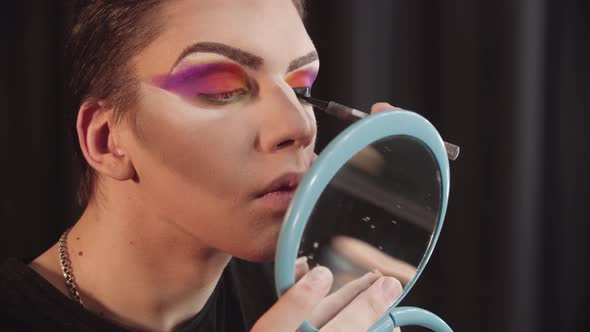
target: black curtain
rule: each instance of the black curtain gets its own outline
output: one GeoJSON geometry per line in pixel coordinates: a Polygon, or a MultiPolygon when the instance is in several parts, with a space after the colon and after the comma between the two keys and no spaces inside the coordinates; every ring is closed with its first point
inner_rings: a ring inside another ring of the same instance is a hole
{"type": "MultiPolygon", "coordinates": [[[[310,0],[307,26],[321,56],[321,73],[313,94],[366,110],[375,101],[386,101],[426,116],[439,130],[445,140],[462,146],[461,158],[452,163],[451,198],[443,232],[426,271],[403,304],[421,306],[442,316],[457,331],[586,331],[590,304],[590,246],[585,238],[590,234],[590,162],[589,115],[590,87],[589,2],[580,0],[506,0],[490,1],[468,0],[392,0],[388,1],[310,0]]],[[[76,220],[80,211],[75,202],[77,171],[63,120],[64,109],[70,106],[63,85],[63,34],[69,18],[61,1],[27,1],[2,4],[0,31],[4,51],[0,53],[0,175],[0,220],[2,224],[0,259],[10,256],[33,257],[57,240],[62,230],[76,220]]],[[[318,118],[320,134],[319,151],[344,127],[320,114],[318,118]]]]}
{"type": "Polygon", "coordinates": [[[68,106],[68,95],[64,90],[64,66],[63,51],[65,28],[68,24],[66,7],[59,1],[10,1],[1,5],[0,16],[0,37],[3,47],[0,53],[0,173],[2,177],[0,189],[0,221],[2,225],[0,259],[10,256],[35,257],[55,242],[61,232],[76,220],[80,212],[75,199],[78,177],[72,148],[66,128],[64,111],[68,106]]]}

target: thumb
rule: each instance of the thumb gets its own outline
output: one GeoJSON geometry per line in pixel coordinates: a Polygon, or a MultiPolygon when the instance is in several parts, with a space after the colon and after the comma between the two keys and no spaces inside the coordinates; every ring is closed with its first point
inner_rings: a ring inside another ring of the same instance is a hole
{"type": "Polygon", "coordinates": [[[378,102],[380,103],[375,103],[371,108],[371,114],[373,114],[388,110],[398,109],[398,107],[396,107],[388,103],[382,102],[378,102]]]}
{"type": "Polygon", "coordinates": [[[325,296],[329,292],[333,278],[331,273],[326,267],[318,266],[313,269],[302,278],[281,297],[256,323],[250,332],[260,332],[273,331],[282,332],[292,332],[296,330],[306,318],[310,316],[313,309],[325,296]]]}

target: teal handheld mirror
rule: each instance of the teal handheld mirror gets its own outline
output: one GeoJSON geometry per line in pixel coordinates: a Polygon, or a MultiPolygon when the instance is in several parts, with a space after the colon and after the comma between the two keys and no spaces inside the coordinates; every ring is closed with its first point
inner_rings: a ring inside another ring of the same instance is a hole
{"type": "MultiPolygon", "coordinates": [[[[448,148],[432,124],[418,114],[402,110],[391,110],[369,116],[351,125],[339,135],[324,149],[300,183],[286,213],[279,237],[275,262],[275,285],[279,297],[295,284],[295,262],[298,257],[306,256],[310,267],[320,264],[330,269],[334,276],[333,292],[367,272],[377,269],[383,274],[397,278],[403,286],[402,295],[369,331],[391,331],[395,327],[414,325],[428,328],[434,331],[452,331],[446,323],[433,313],[419,308],[397,306],[416,282],[431,256],[442,227],[449,195],[449,171],[448,148]]],[[[315,331],[319,328],[306,321],[299,327],[302,332],[315,331]]]]}

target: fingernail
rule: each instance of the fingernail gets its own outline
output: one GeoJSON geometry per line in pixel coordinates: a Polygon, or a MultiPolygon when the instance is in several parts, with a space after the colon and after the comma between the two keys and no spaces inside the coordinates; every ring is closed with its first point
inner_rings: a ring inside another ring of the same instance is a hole
{"type": "Polygon", "coordinates": [[[323,267],[314,267],[306,276],[306,277],[313,286],[319,288],[323,288],[328,282],[330,278],[330,272],[327,268],[323,267]]]}
{"type": "Polygon", "coordinates": [[[307,264],[307,256],[303,256],[296,259],[296,267],[303,266],[301,265],[307,264]]]}
{"type": "Polygon", "coordinates": [[[401,293],[401,285],[398,280],[391,277],[384,277],[381,286],[384,298],[385,298],[390,301],[397,299],[401,293]]]}
{"type": "Polygon", "coordinates": [[[376,277],[378,277],[382,275],[374,271],[370,271],[368,272],[361,277],[364,279],[375,279],[376,281],[376,277]]]}
{"type": "Polygon", "coordinates": [[[307,259],[299,259],[296,261],[295,268],[295,274],[296,278],[299,278],[309,271],[309,266],[307,263],[307,259]]]}

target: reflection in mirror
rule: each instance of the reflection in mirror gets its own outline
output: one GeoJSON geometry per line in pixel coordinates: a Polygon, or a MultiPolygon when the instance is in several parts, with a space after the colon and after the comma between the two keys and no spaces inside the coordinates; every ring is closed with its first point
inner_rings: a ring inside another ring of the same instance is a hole
{"type": "Polygon", "coordinates": [[[299,250],[299,256],[307,256],[310,268],[319,263],[329,268],[334,275],[334,291],[369,271],[378,270],[384,275],[395,277],[405,286],[409,284],[426,252],[436,226],[441,205],[442,189],[440,170],[432,153],[420,140],[407,136],[391,136],[373,143],[359,152],[338,171],[319,198],[305,228],[299,250]]]}

